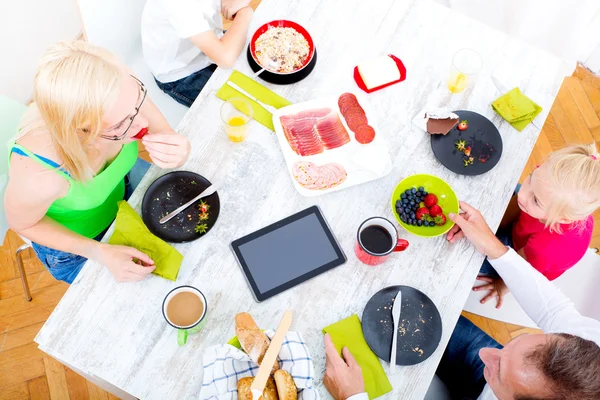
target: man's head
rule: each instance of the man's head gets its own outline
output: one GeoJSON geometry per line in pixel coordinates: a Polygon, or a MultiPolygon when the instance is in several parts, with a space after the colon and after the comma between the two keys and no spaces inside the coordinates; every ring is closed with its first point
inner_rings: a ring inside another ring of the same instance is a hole
{"type": "Polygon", "coordinates": [[[485,348],[480,350],[479,354],[485,365],[484,376],[498,400],[600,400],[600,347],[591,341],[567,334],[537,334],[533,335],[522,335],[512,340],[502,349],[485,348]]]}

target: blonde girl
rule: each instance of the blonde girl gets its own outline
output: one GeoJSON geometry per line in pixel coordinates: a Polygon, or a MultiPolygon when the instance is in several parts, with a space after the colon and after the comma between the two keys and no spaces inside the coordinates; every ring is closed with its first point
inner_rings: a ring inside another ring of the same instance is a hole
{"type": "MultiPolygon", "coordinates": [[[[570,146],[550,154],[547,161],[534,170],[517,190],[510,203],[497,235],[505,244],[515,249],[519,255],[550,280],[556,279],[573,266],[582,258],[590,244],[594,223],[592,213],[600,207],[600,157],[595,144],[570,146]]],[[[496,296],[498,297],[497,308],[502,305],[503,297],[509,291],[486,259],[480,272],[484,275],[478,278],[488,283],[473,290],[489,290],[488,295],[482,299],[482,304],[496,296]]],[[[448,235],[452,242],[459,237],[454,230],[448,235]]]]}
{"type": "Polygon", "coordinates": [[[175,132],[147,96],[145,86],[107,51],[82,41],[57,43],[46,50],[39,63],[34,80],[33,103],[26,112],[16,139],[10,143],[9,180],[4,199],[7,219],[12,229],[32,241],[35,252],[55,278],[71,283],[87,259],[93,259],[106,266],[118,281],[140,281],[155,268],[153,260],[134,248],[104,244],[99,241],[117,214],[117,202],[126,197],[126,180],[134,174],[141,175],[147,167],[138,161],[138,138],[142,140],[154,163],[163,168],[179,167],[187,160],[190,148],[188,140],[175,132]],[[134,259],[142,261],[143,265],[134,264],[134,259]]]}

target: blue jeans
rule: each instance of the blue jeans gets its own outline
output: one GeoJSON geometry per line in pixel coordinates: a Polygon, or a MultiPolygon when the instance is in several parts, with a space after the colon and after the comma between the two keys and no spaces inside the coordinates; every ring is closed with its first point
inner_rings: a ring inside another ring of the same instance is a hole
{"type": "Polygon", "coordinates": [[[165,83],[159,81],[155,79],[157,86],[176,101],[181,104],[189,108],[206,84],[218,66],[216,64],[212,64],[207,67],[179,80],[165,83]]]}
{"type": "Polygon", "coordinates": [[[451,394],[452,399],[463,400],[474,400],[479,397],[486,383],[483,372],[485,366],[479,355],[479,351],[483,348],[502,348],[502,346],[462,315],[458,321],[436,372],[437,376],[444,382],[451,394]]]}
{"type": "MultiPolygon", "coordinates": [[[[40,261],[43,263],[50,273],[55,279],[64,281],[70,284],[72,283],[87,260],[85,257],[78,255],[53,249],[33,242],[32,247],[40,261]]],[[[150,166],[148,162],[138,158],[137,162],[129,173],[125,176],[125,193],[124,200],[128,200],[150,166]]],[[[102,239],[109,227],[107,227],[104,231],[93,239],[99,241],[102,239]]]]}

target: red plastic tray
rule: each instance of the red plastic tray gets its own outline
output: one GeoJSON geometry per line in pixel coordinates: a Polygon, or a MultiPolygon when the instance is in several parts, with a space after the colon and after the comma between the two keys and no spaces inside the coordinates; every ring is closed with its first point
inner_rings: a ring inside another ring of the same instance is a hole
{"type": "Polygon", "coordinates": [[[406,68],[401,60],[395,56],[391,54],[387,55],[393,59],[397,66],[400,73],[400,79],[393,81],[377,87],[368,90],[358,70],[358,65],[354,69],[354,79],[360,89],[361,89],[367,93],[371,93],[382,89],[394,84],[404,81],[406,78],[406,68]]]}

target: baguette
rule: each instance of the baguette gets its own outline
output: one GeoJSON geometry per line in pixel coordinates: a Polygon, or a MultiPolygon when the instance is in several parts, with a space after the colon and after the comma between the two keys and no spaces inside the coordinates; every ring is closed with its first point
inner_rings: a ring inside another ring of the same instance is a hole
{"type": "MultiPolygon", "coordinates": [[[[251,386],[254,379],[253,377],[248,377],[239,379],[237,389],[238,387],[238,400],[253,400],[253,398],[251,390],[251,386]]],[[[262,400],[279,400],[275,383],[272,377],[269,377],[262,396],[262,400]]]]}
{"type": "Polygon", "coordinates": [[[297,400],[297,388],[292,377],[287,371],[279,369],[280,370],[275,371],[274,376],[276,386],[278,394],[279,400],[297,400]]]}
{"type": "MultiPolygon", "coordinates": [[[[265,354],[269,346],[270,342],[266,335],[262,332],[255,322],[250,314],[246,313],[241,313],[236,315],[235,319],[236,327],[236,333],[239,341],[243,349],[254,362],[260,365],[265,354]]],[[[276,360],[271,372],[273,372],[279,368],[278,361],[276,360]]]]}

